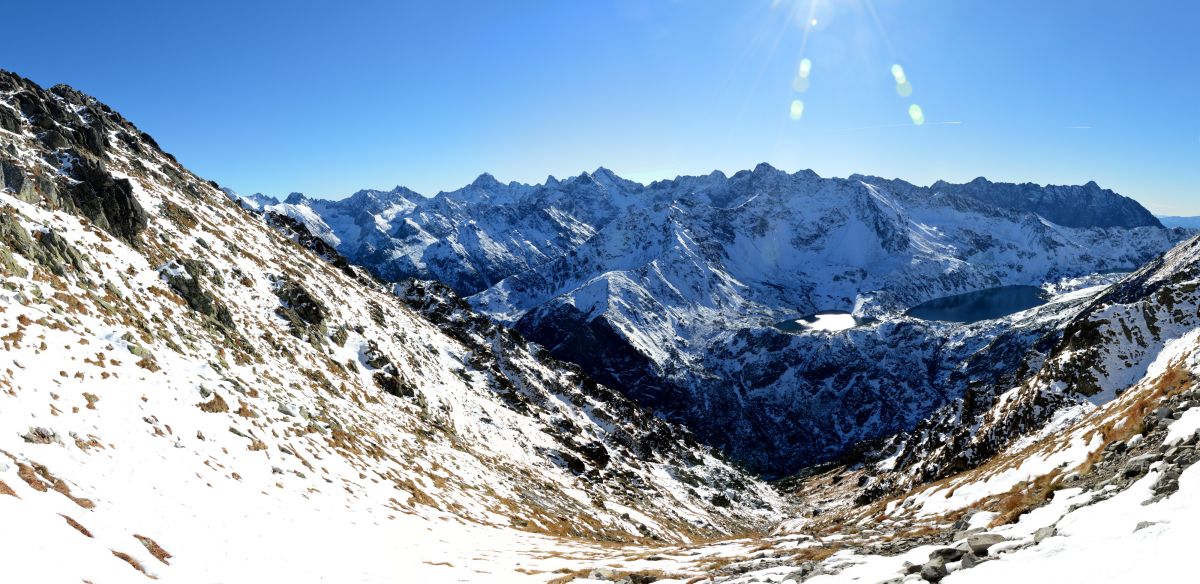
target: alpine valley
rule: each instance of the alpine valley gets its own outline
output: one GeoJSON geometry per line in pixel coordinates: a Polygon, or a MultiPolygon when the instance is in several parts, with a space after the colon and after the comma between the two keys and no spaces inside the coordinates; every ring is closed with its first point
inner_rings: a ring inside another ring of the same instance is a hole
{"type": "Polygon", "coordinates": [[[642,185],[603,169],[537,185],[502,183],[487,174],[460,190],[426,197],[406,189],[360,191],[341,201],[239,194],[194,174],[118,112],[70,86],[44,87],[0,70],[0,518],[0,579],[24,582],[599,582],[1006,582],[1177,581],[1176,563],[1200,536],[1200,237],[1185,227],[1167,228],[1136,201],[1097,186],[938,182],[926,187],[875,177],[828,178],[761,165],[729,176],[717,172],[642,185]]]}

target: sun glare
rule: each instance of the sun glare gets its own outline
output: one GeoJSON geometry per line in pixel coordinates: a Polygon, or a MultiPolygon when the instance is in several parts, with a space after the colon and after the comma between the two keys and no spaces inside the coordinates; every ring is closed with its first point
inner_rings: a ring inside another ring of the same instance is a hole
{"type": "Polygon", "coordinates": [[[800,100],[796,99],[791,102],[789,116],[794,121],[798,121],[802,117],[804,110],[804,103],[800,100]]]}
{"type": "Polygon", "coordinates": [[[925,118],[921,107],[914,103],[909,106],[908,111],[910,117],[913,123],[914,124],[919,126],[925,124],[925,118]]]}

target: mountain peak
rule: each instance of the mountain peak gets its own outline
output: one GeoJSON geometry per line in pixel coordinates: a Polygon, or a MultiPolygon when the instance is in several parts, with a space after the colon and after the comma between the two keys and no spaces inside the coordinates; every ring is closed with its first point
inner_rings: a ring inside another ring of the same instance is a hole
{"type": "Polygon", "coordinates": [[[307,197],[303,193],[299,192],[292,192],[286,197],[284,201],[286,204],[290,204],[294,205],[301,204],[307,202],[307,197]]]}
{"type": "Polygon", "coordinates": [[[477,177],[471,184],[470,186],[478,188],[492,188],[505,186],[497,180],[492,174],[485,172],[477,177]]]}
{"type": "Polygon", "coordinates": [[[592,174],[593,177],[605,177],[611,179],[615,179],[619,177],[609,169],[603,166],[599,166],[592,174]]]}

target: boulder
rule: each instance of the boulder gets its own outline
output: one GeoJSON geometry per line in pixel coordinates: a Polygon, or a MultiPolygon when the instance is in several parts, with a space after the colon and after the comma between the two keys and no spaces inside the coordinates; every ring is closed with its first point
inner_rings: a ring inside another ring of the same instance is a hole
{"type": "Polygon", "coordinates": [[[1034,543],[1036,544],[1050,537],[1057,535],[1057,530],[1055,526],[1052,525],[1040,528],[1034,533],[1034,543]]]}
{"type": "Polygon", "coordinates": [[[601,567],[592,570],[587,578],[597,580],[615,580],[617,576],[616,571],[610,568],[601,567]]]}
{"type": "Polygon", "coordinates": [[[964,555],[965,551],[957,548],[940,548],[930,552],[929,557],[932,560],[939,558],[946,562],[953,562],[959,560],[964,555]]]}
{"type": "Polygon", "coordinates": [[[980,558],[973,553],[968,553],[963,555],[962,560],[962,568],[967,569],[972,568],[983,562],[980,558]]]}
{"type": "Polygon", "coordinates": [[[1123,468],[1123,476],[1127,478],[1143,475],[1149,471],[1150,466],[1158,455],[1148,455],[1150,454],[1136,457],[1128,460],[1123,468]]]}
{"type": "Polygon", "coordinates": [[[983,556],[987,555],[989,549],[993,546],[1002,542],[1006,541],[1006,538],[997,534],[984,533],[971,536],[967,541],[967,543],[972,553],[978,556],[983,556]]]}
{"type": "Polygon", "coordinates": [[[949,574],[945,566],[945,562],[940,558],[934,558],[922,566],[920,573],[921,577],[927,581],[932,582],[938,582],[949,574]]]}

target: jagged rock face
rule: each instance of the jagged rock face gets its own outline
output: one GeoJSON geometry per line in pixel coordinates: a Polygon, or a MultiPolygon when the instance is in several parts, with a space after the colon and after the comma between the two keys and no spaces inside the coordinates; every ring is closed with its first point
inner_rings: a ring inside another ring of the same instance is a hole
{"type": "Polygon", "coordinates": [[[100,103],[66,86],[57,86],[46,92],[31,81],[5,71],[0,71],[0,93],[8,98],[0,108],[0,127],[14,134],[27,130],[34,132],[43,147],[40,164],[31,164],[30,159],[20,157],[15,145],[0,153],[3,187],[29,199],[36,193],[48,203],[82,215],[110,233],[132,244],[147,223],[146,213],[134,196],[129,180],[109,174],[104,162],[111,136],[128,144],[140,145],[141,132],[100,103]],[[56,174],[46,173],[46,167],[61,170],[56,174]]]}
{"type": "Polygon", "coordinates": [[[1054,223],[1069,227],[1085,228],[1092,227],[1163,227],[1162,223],[1150,212],[1134,200],[1107,189],[1101,189],[1094,181],[1081,186],[1043,186],[1031,184],[992,183],[981,177],[969,183],[957,184],[942,182],[935,183],[931,188],[944,192],[968,196],[998,207],[1035,213],[1054,223]]]}
{"type": "Polygon", "coordinates": [[[0,158],[5,164],[5,189],[0,192],[0,317],[5,357],[14,361],[0,369],[0,426],[34,418],[50,432],[30,436],[80,436],[78,441],[23,441],[18,434],[0,437],[0,482],[13,483],[8,459],[34,466],[47,453],[30,448],[66,448],[70,454],[53,457],[55,474],[96,495],[122,533],[140,529],[119,519],[142,502],[121,495],[125,480],[156,485],[155,496],[206,483],[252,494],[229,503],[252,515],[259,505],[278,506],[293,496],[334,511],[358,510],[374,518],[421,515],[615,541],[637,539],[677,540],[742,529],[774,518],[781,501],[769,488],[696,442],[690,433],[656,417],[515,333],[479,315],[448,289],[413,282],[399,294],[349,263],[303,224],[283,216],[248,211],[157,148],[153,141],[95,100],[65,87],[47,91],[8,73],[0,73],[0,109],[19,131],[0,130],[0,158]],[[170,462],[164,469],[144,469],[147,457],[170,462]],[[91,405],[70,409],[60,399],[91,405]],[[95,454],[104,462],[76,464],[95,454]]]}
{"type": "MultiPolygon", "coordinates": [[[[845,310],[885,320],[920,302],[960,292],[1009,284],[1040,284],[1067,276],[1139,266],[1185,236],[1154,224],[1125,228],[1121,205],[1090,186],[1011,189],[976,180],[969,189],[943,184],[928,188],[872,177],[824,179],[809,171],[788,174],[762,164],[751,171],[674,179],[642,187],[604,170],[539,185],[503,184],[486,175],[462,190],[423,199],[401,190],[333,202],[290,197],[290,203],[267,205],[269,212],[289,215],[385,280],[413,276],[444,281],[497,321],[511,324],[559,358],[579,364],[588,374],[693,429],[702,440],[719,445],[760,472],[782,475],[803,465],[837,456],[853,443],[908,429],[934,410],[964,395],[967,385],[944,381],[975,350],[998,338],[1000,328],[980,329],[981,338],[950,352],[941,347],[958,333],[942,326],[876,327],[828,338],[798,339],[768,328],[774,322],[823,310],[845,310]],[[1045,202],[1086,207],[1072,227],[1050,223],[1034,212],[1045,202]],[[992,190],[1013,195],[988,199],[992,190]],[[893,397],[884,388],[902,387],[893,397]]],[[[1021,355],[1038,336],[1027,331],[1003,340],[1010,354],[1021,355]]]]}

